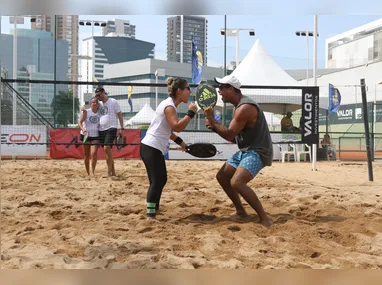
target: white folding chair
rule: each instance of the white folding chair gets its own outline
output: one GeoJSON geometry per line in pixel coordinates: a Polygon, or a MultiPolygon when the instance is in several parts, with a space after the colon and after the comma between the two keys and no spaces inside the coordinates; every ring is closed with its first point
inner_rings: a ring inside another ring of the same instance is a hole
{"type": "Polygon", "coordinates": [[[295,144],[296,159],[298,163],[299,161],[300,163],[300,158],[303,153],[304,155],[304,161],[308,160],[307,159],[306,155],[309,155],[309,159],[311,162],[311,147],[309,145],[305,144],[295,144]],[[305,151],[305,146],[308,149],[306,150],[305,151]]]}
{"type": "Polygon", "coordinates": [[[280,149],[280,157],[283,164],[285,161],[285,157],[287,154],[288,158],[288,161],[290,161],[290,155],[294,155],[294,160],[295,158],[295,151],[293,145],[294,144],[285,143],[283,144],[278,144],[278,145],[280,149]]]}

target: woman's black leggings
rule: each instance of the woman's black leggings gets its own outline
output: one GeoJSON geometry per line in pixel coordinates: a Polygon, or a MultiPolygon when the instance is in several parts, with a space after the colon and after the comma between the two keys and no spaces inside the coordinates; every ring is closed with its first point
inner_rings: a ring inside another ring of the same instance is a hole
{"type": "Polygon", "coordinates": [[[147,194],[147,216],[155,216],[158,209],[162,191],[167,181],[167,173],[165,161],[164,156],[161,151],[155,148],[146,145],[142,143],[140,145],[140,155],[145,165],[149,180],[150,185],[147,194]]]}

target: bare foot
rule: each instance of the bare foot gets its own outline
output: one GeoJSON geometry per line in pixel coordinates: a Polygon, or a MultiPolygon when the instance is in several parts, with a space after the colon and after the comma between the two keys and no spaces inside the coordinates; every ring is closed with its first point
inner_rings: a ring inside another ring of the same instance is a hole
{"type": "Polygon", "coordinates": [[[261,220],[260,222],[264,227],[268,228],[272,226],[273,224],[272,220],[268,219],[266,220],[261,220]]]}
{"type": "Polygon", "coordinates": [[[155,218],[157,217],[154,217],[148,216],[146,220],[147,222],[151,223],[155,223],[160,222],[155,218]]]}
{"type": "Polygon", "coordinates": [[[247,218],[249,217],[247,213],[244,211],[236,211],[231,217],[230,215],[230,219],[234,221],[241,222],[247,218]]]}
{"type": "Polygon", "coordinates": [[[236,210],[236,215],[242,218],[244,218],[248,216],[248,215],[244,209],[242,210],[236,210]]]}

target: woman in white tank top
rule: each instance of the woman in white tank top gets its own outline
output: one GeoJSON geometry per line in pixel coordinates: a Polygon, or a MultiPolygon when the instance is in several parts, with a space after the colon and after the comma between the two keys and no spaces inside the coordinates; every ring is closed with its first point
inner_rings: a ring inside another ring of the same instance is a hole
{"type": "Polygon", "coordinates": [[[84,158],[85,167],[88,175],[90,175],[90,157],[92,160],[92,174],[93,176],[95,171],[97,160],[97,154],[99,146],[99,129],[100,123],[99,104],[98,99],[92,98],[90,102],[90,108],[85,110],[87,112],[81,112],[79,123],[81,129],[80,136],[80,140],[83,142],[84,158]]]}
{"type": "Polygon", "coordinates": [[[154,219],[158,210],[162,191],[167,181],[167,171],[164,156],[169,140],[170,139],[185,149],[187,147],[183,140],[174,134],[172,131],[179,132],[185,129],[197,111],[197,107],[194,103],[190,103],[188,113],[180,120],[177,114],[177,106],[181,103],[188,103],[188,99],[191,93],[188,83],[185,79],[180,78],[174,79],[170,77],[167,81],[169,97],[160,103],[156,110],[156,114],[151,123],[146,135],[141,142],[140,149],[140,155],[145,165],[149,177],[150,185],[147,194],[147,213],[148,219],[154,219]]]}

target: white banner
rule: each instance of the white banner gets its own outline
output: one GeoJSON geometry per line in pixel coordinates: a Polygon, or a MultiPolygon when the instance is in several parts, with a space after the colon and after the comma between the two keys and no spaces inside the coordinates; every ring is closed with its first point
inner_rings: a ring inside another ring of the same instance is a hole
{"type": "Polygon", "coordinates": [[[47,151],[47,130],[46,126],[38,125],[20,125],[16,126],[10,125],[1,125],[1,136],[0,140],[1,142],[0,155],[14,155],[41,156],[45,156],[47,151]]]}

